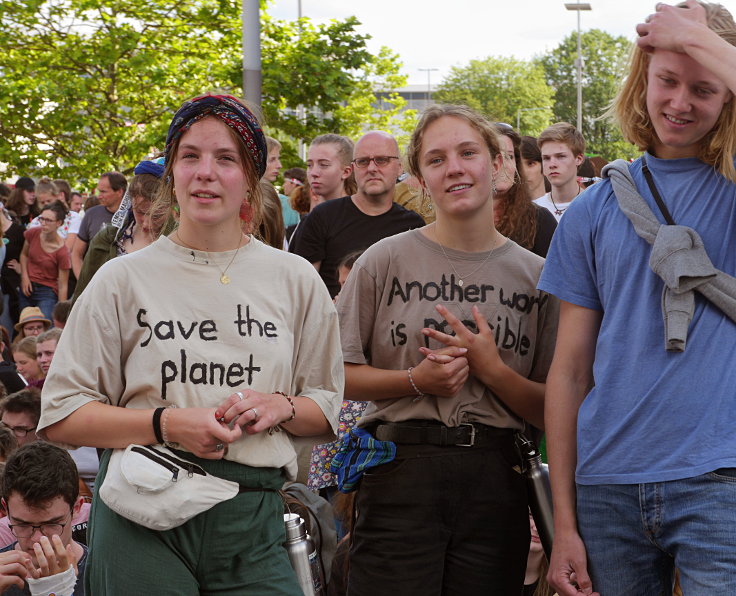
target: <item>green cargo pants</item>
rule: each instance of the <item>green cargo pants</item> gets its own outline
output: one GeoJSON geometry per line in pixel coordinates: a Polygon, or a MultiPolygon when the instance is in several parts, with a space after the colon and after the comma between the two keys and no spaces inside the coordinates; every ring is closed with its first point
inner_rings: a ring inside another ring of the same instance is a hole
{"type": "MultiPolygon", "coordinates": [[[[88,535],[89,554],[86,569],[86,595],[91,596],[131,596],[155,594],[159,596],[218,596],[222,595],[255,596],[303,596],[284,548],[283,504],[277,492],[245,492],[198,515],[183,525],[167,531],[154,531],[129,521],[112,511],[95,495],[90,515],[88,535]]],[[[273,468],[255,468],[224,460],[203,460],[186,453],[187,458],[203,467],[211,474],[254,488],[280,489],[283,482],[281,470],[273,468]]],[[[102,457],[97,486],[102,486],[110,453],[109,449],[102,457]]]]}

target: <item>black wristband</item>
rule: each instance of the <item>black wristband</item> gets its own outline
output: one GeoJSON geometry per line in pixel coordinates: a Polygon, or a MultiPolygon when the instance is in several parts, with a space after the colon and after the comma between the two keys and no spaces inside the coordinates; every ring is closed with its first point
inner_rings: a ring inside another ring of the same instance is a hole
{"type": "Polygon", "coordinates": [[[153,430],[158,444],[164,444],[164,439],[162,434],[161,425],[161,418],[163,411],[167,408],[163,407],[160,407],[155,409],[152,420],[153,430]]]}

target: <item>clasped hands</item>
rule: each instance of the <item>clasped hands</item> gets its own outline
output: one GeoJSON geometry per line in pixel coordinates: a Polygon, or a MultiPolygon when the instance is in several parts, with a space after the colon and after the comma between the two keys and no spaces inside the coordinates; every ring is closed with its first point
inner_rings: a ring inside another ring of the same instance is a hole
{"type": "Polygon", "coordinates": [[[170,442],[175,442],[198,457],[209,459],[222,459],[227,452],[227,446],[242,437],[243,433],[256,434],[277,426],[291,416],[291,406],[288,400],[277,394],[266,394],[247,389],[230,394],[217,408],[176,408],[167,410],[167,437],[170,442]]]}
{"type": "Polygon", "coordinates": [[[14,585],[22,589],[27,578],[39,579],[62,573],[68,570],[70,566],[74,567],[75,575],[78,574],[77,560],[74,554],[72,544],[64,546],[61,539],[57,534],[50,538],[43,536],[33,546],[38,566],[35,566],[30,555],[26,552],[21,550],[12,550],[0,554],[0,593],[14,585]]]}
{"type": "Polygon", "coordinates": [[[454,332],[454,336],[431,328],[421,329],[424,335],[443,344],[445,347],[433,350],[425,347],[419,347],[420,351],[425,357],[423,361],[412,369],[412,376],[420,391],[442,397],[452,397],[458,393],[470,374],[486,383],[504,364],[500,357],[492,331],[477,307],[472,306],[472,313],[478,332],[474,333],[444,306],[440,305],[435,307],[438,313],[443,316],[454,332]]]}

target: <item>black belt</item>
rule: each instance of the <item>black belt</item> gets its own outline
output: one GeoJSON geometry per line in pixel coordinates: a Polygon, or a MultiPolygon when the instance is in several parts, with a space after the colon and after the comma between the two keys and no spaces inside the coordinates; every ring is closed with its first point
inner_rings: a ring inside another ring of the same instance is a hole
{"type": "Polygon", "coordinates": [[[376,426],[375,433],[376,438],[383,441],[389,441],[399,444],[424,444],[440,446],[458,446],[462,447],[487,446],[513,440],[514,433],[513,429],[506,429],[488,426],[478,423],[463,423],[455,427],[449,427],[441,423],[433,421],[409,421],[398,423],[380,423],[376,426]]]}

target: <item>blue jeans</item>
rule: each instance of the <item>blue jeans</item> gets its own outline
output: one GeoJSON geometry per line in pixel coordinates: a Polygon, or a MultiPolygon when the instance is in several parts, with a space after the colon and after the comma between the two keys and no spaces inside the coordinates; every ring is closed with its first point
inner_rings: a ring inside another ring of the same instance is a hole
{"type": "Polygon", "coordinates": [[[19,306],[20,310],[29,306],[35,306],[39,307],[44,315],[48,320],[53,322],[53,309],[58,301],[58,297],[53,288],[36,282],[32,282],[32,291],[30,296],[26,296],[22,291],[19,291],[19,306]]]}
{"type": "Polygon", "coordinates": [[[731,596],[736,594],[736,468],[724,468],[692,478],[665,482],[629,485],[577,485],[577,510],[579,531],[587,549],[589,571],[594,589],[604,596],[654,596],[671,594],[675,567],[679,570],[682,589],[685,595],[731,596]]]}

